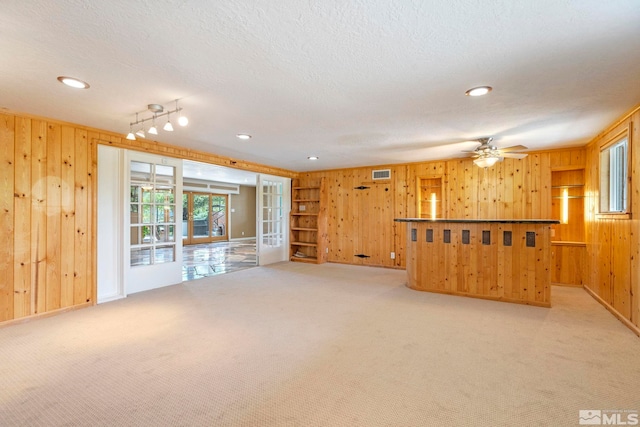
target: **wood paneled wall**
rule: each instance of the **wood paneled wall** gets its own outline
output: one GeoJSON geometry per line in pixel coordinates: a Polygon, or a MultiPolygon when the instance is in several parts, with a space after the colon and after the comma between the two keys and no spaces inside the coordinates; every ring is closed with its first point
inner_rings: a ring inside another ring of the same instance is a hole
{"type": "Polygon", "coordinates": [[[523,160],[507,159],[488,169],[479,168],[469,159],[459,159],[401,165],[393,165],[312,172],[300,175],[309,178],[326,177],[329,194],[329,261],[333,262],[405,268],[406,264],[405,253],[406,232],[403,226],[393,223],[394,218],[417,217],[418,189],[416,182],[418,178],[442,178],[442,218],[479,219],[552,219],[551,188],[551,171],[555,168],[584,166],[585,162],[585,149],[579,149],[532,153],[523,160]],[[372,181],[372,170],[391,169],[391,179],[386,181],[372,181]],[[371,258],[360,259],[353,256],[363,252],[371,258]],[[356,190],[360,186],[371,187],[365,190],[356,190]],[[395,252],[395,259],[391,259],[391,252],[395,252]]]}
{"type": "Polygon", "coordinates": [[[636,332],[640,334],[640,299],[640,170],[640,106],[600,135],[587,146],[587,166],[585,180],[585,200],[586,270],[585,286],[609,309],[622,319],[635,326],[636,332]],[[630,203],[631,213],[629,218],[614,219],[610,217],[598,216],[599,202],[599,154],[601,144],[605,143],[621,131],[630,127],[630,172],[630,203]]]}
{"type": "Polygon", "coordinates": [[[0,153],[2,165],[0,169],[0,274],[0,322],[82,305],[91,304],[95,301],[95,210],[95,196],[96,140],[98,135],[74,126],[8,114],[0,114],[0,153]]]}
{"type": "Polygon", "coordinates": [[[97,291],[96,271],[97,251],[95,232],[97,211],[96,192],[97,144],[103,144],[177,158],[195,160],[263,173],[291,177],[298,176],[295,172],[183,148],[149,140],[127,141],[123,135],[25,114],[3,112],[0,119],[0,323],[77,307],[95,304],[97,291]]]}

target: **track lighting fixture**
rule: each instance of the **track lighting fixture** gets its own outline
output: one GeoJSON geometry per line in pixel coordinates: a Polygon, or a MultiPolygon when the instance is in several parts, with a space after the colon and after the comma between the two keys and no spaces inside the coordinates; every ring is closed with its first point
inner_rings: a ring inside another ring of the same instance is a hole
{"type": "Polygon", "coordinates": [[[159,117],[167,116],[167,121],[163,128],[166,131],[170,132],[174,130],[170,120],[170,115],[174,113],[179,113],[178,123],[182,126],[186,126],[188,123],[188,118],[182,114],[182,108],[178,106],[178,99],[175,100],[176,106],[174,110],[164,111],[164,107],[159,104],[148,104],[147,109],[154,114],[150,117],[140,119],[137,112],[136,114],[136,120],[130,123],[130,130],[126,137],[129,140],[134,140],[136,139],[135,135],[145,139],[144,122],[148,121],[152,121],[152,125],[147,132],[153,135],[157,135],[158,133],[155,121],[159,117]],[[136,125],[141,125],[141,128],[134,134],[132,130],[136,125]]]}

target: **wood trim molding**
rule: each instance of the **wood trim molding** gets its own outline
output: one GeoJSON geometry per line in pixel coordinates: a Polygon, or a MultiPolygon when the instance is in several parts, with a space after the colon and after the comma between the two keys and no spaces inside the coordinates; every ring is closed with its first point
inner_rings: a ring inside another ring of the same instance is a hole
{"type": "Polygon", "coordinates": [[[615,128],[619,126],[632,117],[635,113],[640,111],[640,104],[635,106],[609,126],[602,131],[597,134],[587,145],[588,146],[601,139],[605,137],[609,133],[616,129],[615,128]]]}
{"type": "Polygon", "coordinates": [[[50,311],[23,317],[2,322],[0,322],[0,328],[2,328],[18,324],[24,323],[43,318],[51,317],[63,313],[73,311],[89,307],[96,305],[94,301],[85,303],[50,311]]]}
{"type": "Polygon", "coordinates": [[[242,160],[237,160],[227,157],[201,151],[175,146],[161,142],[144,140],[129,141],[124,138],[120,137],[118,138],[105,139],[101,138],[97,140],[99,144],[122,148],[134,151],[149,153],[157,155],[196,161],[218,165],[227,167],[289,178],[296,178],[300,173],[289,170],[260,164],[242,160]]]}
{"type": "Polygon", "coordinates": [[[588,287],[589,286],[584,285],[583,288],[598,302],[606,309],[611,313],[634,333],[640,338],[640,328],[634,324],[620,313],[614,308],[588,287]]]}
{"type": "Polygon", "coordinates": [[[586,243],[585,242],[565,241],[555,241],[551,240],[551,246],[560,246],[581,247],[586,247],[586,243]]]}

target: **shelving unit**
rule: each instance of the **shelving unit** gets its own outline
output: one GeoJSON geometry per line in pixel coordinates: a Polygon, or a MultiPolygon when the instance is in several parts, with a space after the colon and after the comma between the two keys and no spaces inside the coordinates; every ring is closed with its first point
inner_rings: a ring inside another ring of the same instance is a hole
{"type": "Polygon", "coordinates": [[[552,212],[553,218],[561,221],[561,224],[553,225],[554,235],[551,240],[558,241],[584,241],[584,169],[552,171],[552,212]]]}
{"type": "Polygon", "coordinates": [[[292,187],[292,205],[290,225],[290,260],[295,262],[322,263],[326,262],[328,257],[327,250],[328,233],[327,228],[327,193],[325,187],[324,178],[317,180],[294,179],[292,187]]]}
{"type": "Polygon", "coordinates": [[[583,268],[586,251],[584,223],[584,192],[585,172],[583,167],[571,170],[562,170],[552,171],[551,193],[552,211],[552,217],[561,221],[561,223],[552,225],[551,258],[552,265],[551,274],[551,281],[556,284],[581,286],[583,282],[583,268]]]}

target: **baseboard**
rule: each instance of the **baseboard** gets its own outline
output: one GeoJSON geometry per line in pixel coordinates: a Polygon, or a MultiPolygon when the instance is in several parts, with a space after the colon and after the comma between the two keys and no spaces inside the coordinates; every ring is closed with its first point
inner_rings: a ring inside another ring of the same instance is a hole
{"type": "Polygon", "coordinates": [[[0,328],[18,324],[24,323],[43,318],[49,317],[63,313],[89,307],[95,305],[91,301],[86,303],[80,304],[70,307],[63,308],[50,311],[43,313],[10,320],[0,323],[0,328]]]}
{"type": "Polygon", "coordinates": [[[572,284],[557,282],[551,282],[551,285],[556,286],[567,287],[582,288],[585,286],[582,284],[572,284]]]}
{"type": "Polygon", "coordinates": [[[602,305],[620,321],[626,326],[630,329],[638,336],[640,337],[640,328],[632,323],[630,320],[625,317],[587,286],[585,285],[582,287],[598,302],[602,305]]]}

